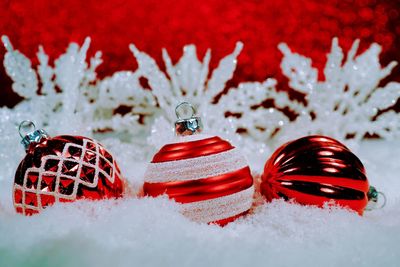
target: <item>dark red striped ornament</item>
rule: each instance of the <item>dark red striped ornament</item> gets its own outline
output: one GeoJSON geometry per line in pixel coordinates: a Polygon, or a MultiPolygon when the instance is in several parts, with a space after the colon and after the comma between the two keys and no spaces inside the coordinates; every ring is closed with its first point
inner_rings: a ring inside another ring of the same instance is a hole
{"type": "Polygon", "coordinates": [[[365,168],[357,156],[350,151],[346,146],[334,139],[329,137],[316,135],[314,136],[307,136],[285,144],[278,148],[265,164],[260,188],[261,192],[268,201],[277,198],[291,199],[301,204],[322,206],[327,202],[334,201],[335,204],[352,209],[362,215],[367,205],[369,200],[376,202],[376,190],[372,187],[370,188],[366,174],[365,168]],[[371,196],[375,193],[375,197],[371,196]]]}
{"type": "Polygon", "coordinates": [[[176,132],[178,136],[174,142],[164,145],[154,156],[145,173],[145,181],[143,190],[145,195],[154,197],[165,194],[180,204],[182,213],[191,219],[198,222],[215,223],[223,225],[246,213],[251,208],[254,190],[253,181],[248,164],[241,153],[227,141],[217,136],[212,136],[201,134],[201,123],[200,118],[192,116],[195,112],[190,104],[185,102],[178,106],[177,110],[185,106],[193,109],[190,117],[182,119],[177,111],[178,120],[176,124],[176,132]]]}

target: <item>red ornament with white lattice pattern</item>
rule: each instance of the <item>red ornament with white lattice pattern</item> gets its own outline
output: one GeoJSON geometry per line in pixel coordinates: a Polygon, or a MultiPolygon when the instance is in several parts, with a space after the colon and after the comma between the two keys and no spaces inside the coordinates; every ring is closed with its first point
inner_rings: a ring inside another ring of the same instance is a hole
{"type": "Polygon", "coordinates": [[[18,167],[16,172],[13,190],[13,200],[16,211],[25,215],[31,215],[39,212],[44,208],[57,202],[71,202],[78,199],[88,199],[97,200],[107,198],[117,198],[122,196],[124,191],[125,183],[122,177],[118,166],[113,157],[104,147],[94,140],[80,136],[72,136],[64,135],[51,138],[42,130],[37,130],[28,134],[23,138],[22,143],[25,145],[27,154],[18,167]]]}

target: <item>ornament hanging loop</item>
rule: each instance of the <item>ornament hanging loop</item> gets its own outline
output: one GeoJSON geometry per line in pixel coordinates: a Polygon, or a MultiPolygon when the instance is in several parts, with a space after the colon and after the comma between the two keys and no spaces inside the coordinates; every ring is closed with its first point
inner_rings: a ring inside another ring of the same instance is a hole
{"type": "Polygon", "coordinates": [[[368,206],[367,204],[366,210],[370,211],[372,210],[381,209],[386,206],[387,199],[384,193],[376,190],[377,189],[373,186],[370,186],[368,194],[367,193],[368,199],[368,206]],[[382,199],[383,202],[378,206],[379,201],[382,199]]]}
{"type": "Polygon", "coordinates": [[[177,117],[177,121],[175,123],[175,131],[176,135],[180,136],[191,135],[202,132],[202,125],[201,118],[199,117],[195,117],[196,112],[195,108],[189,103],[187,102],[183,102],[176,106],[175,111],[177,117]]]}
{"type": "Polygon", "coordinates": [[[21,138],[24,138],[27,134],[35,131],[36,130],[36,126],[35,126],[34,122],[33,122],[29,120],[24,120],[19,124],[18,131],[21,138]],[[24,129],[27,129],[29,126],[30,130],[25,133],[20,132],[24,129]]]}
{"type": "Polygon", "coordinates": [[[18,130],[19,134],[22,138],[21,143],[24,147],[26,151],[28,151],[31,144],[34,144],[39,143],[43,140],[50,138],[46,131],[42,129],[36,130],[36,126],[35,125],[32,121],[28,120],[23,120],[19,125],[18,130]],[[22,132],[24,128],[25,129],[28,129],[29,126],[30,130],[22,132]]]}
{"type": "Polygon", "coordinates": [[[380,209],[384,207],[385,207],[387,200],[386,196],[383,192],[379,191],[378,190],[378,194],[382,197],[383,200],[383,204],[382,202],[381,206],[378,207],[378,209],[380,209]]]}
{"type": "Polygon", "coordinates": [[[179,120],[184,119],[188,119],[192,117],[196,112],[195,108],[188,102],[181,102],[181,103],[177,105],[175,109],[175,113],[178,119],[179,120]],[[191,110],[191,114],[185,114],[188,116],[183,117],[183,115],[186,115],[181,113],[188,113],[184,110],[188,108],[192,109],[191,110]]]}

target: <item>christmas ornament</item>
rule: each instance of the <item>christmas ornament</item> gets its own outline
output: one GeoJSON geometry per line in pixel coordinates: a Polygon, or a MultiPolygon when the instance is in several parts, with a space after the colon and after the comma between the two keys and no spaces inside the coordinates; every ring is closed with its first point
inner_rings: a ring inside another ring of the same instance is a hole
{"type": "Polygon", "coordinates": [[[369,186],[364,167],[360,160],[345,146],[336,140],[329,137],[315,135],[317,136],[307,136],[285,144],[280,147],[270,158],[266,164],[262,175],[261,192],[269,201],[275,198],[282,197],[286,199],[293,199],[300,204],[323,206],[325,202],[333,201],[338,205],[351,208],[362,215],[370,199],[370,208],[377,208],[378,193],[374,187],[369,186]]]}
{"type": "Polygon", "coordinates": [[[119,168],[112,155],[102,146],[94,140],[85,137],[64,135],[51,138],[43,129],[35,130],[34,124],[29,121],[23,121],[19,128],[20,135],[27,154],[17,168],[13,190],[13,200],[16,211],[23,214],[28,215],[37,213],[42,209],[56,202],[70,202],[79,199],[91,199],[96,200],[106,198],[117,198],[122,196],[125,186],[119,168]],[[34,130],[29,132],[25,136],[21,133],[21,129],[29,126],[34,130]]]}
{"type": "Polygon", "coordinates": [[[201,134],[202,125],[200,117],[193,117],[195,110],[189,103],[183,102],[175,108],[178,119],[175,124],[175,131],[178,136],[176,141],[165,145],[155,154],[145,173],[144,194],[153,197],[165,194],[181,204],[182,213],[193,220],[199,222],[215,223],[223,225],[246,213],[251,207],[254,190],[253,181],[248,164],[245,159],[236,148],[226,141],[217,136],[210,136],[201,134]],[[192,111],[183,118],[183,111],[188,109],[192,111]]]}

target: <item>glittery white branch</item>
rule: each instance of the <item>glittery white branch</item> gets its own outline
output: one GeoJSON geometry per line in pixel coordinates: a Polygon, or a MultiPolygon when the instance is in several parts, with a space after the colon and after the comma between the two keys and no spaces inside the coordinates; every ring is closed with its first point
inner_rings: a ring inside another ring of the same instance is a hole
{"type": "Polygon", "coordinates": [[[38,71],[37,71],[39,76],[42,83],[41,93],[44,95],[53,95],[56,93],[55,89],[55,85],[53,81],[54,71],[49,65],[49,59],[42,46],[39,46],[39,52],[37,53],[37,57],[39,61],[38,71]]]}
{"type": "Polygon", "coordinates": [[[228,81],[233,77],[233,74],[236,67],[237,62],[237,58],[243,48],[243,44],[241,42],[237,42],[234,52],[221,60],[217,68],[213,72],[209,81],[208,81],[206,93],[207,99],[209,101],[211,101],[219,94],[225,89],[226,83],[228,81]]]}
{"type": "Polygon", "coordinates": [[[7,51],[4,58],[4,64],[6,72],[11,78],[13,81],[12,87],[14,91],[21,96],[27,98],[31,98],[35,96],[38,89],[38,84],[36,72],[32,69],[30,60],[25,56],[17,50],[14,50],[12,45],[7,36],[2,36],[2,40],[7,51]]]}

